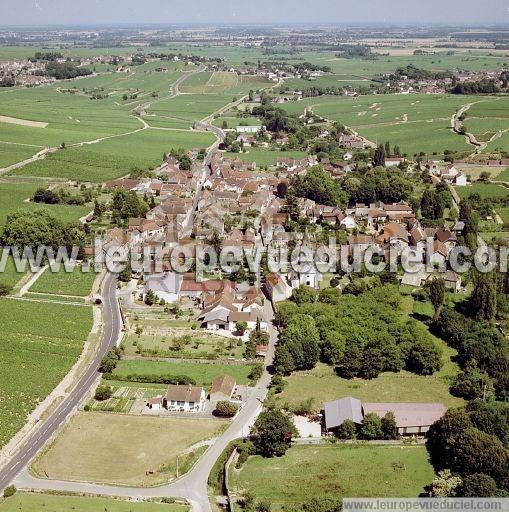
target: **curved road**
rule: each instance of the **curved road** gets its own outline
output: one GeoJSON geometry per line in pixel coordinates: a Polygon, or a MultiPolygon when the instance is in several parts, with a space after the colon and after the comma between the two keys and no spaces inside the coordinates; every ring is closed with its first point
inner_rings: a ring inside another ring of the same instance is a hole
{"type": "Polygon", "coordinates": [[[0,491],[8,486],[13,480],[27,465],[67,418],[88,392],[98,375],[98,369],[102,358],[110,348],[114,347],[118,339],[122,324],[120,313],[116,297],[116,290],[117,276],[108,273],[103,283],[102,293],[103,301],[103,315],[105,319],[105,324],[100,347],[93,361],[72,391],[55,411],[31,436],[8,464],[0,470],[0,491]]]}
{"type": "Polygon", "coordinates": [[[268,367],[272,364],[277,336],[277,331],[272,325],[273,312],[271,305],[267,300],[264,309],[264,317],[268,322],[269,326],[270,342],[263,375],[257,384],[252,390],[247,402],[234,419],[227,430],[211,445],[190,472],[169,484],[152,488],[140,488],[120,487],[88,483],[39,479],[31,476],[25,468],[13,482],[20,489],[44,491],[54,491],[80,493],[129,498],[155,498],[170,497],[186,499],[192,506],[194,512],[212,512],[207,491],[207,483],[209,474],[216,461],[231,441],[247,435],[252,425],[261,411],[263,402],[266,398],[271,377],[268,367]]]}

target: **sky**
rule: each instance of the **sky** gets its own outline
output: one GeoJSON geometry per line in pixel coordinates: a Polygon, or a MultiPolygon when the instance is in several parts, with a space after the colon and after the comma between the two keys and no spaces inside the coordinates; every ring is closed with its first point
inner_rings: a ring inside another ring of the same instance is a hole
{"type": "Polygon", "coordinates": [[[441,23],[451,25],[462,24],[509,23],[509,0],[221,0],[0,0],[0,25],[68,25],[178,23],[232,24],[239,23],[389,23],[441,23]]]}

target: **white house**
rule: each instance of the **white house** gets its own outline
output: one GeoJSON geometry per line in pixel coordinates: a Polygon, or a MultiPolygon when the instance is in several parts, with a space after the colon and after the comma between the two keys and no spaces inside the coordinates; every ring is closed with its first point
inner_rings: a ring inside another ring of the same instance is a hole
{"type": "Polygon", "coordinates": [[[245,134],[243,133],[255,134],[261,131],[262,127],[261,125],[247,126],[243,126],[239,125],[235,130],[239,133],[245,134]]]}
{"type": "Polygon", "coordinates": [[[144,277],[145,283],[145,295],[150,289],[159,300],[163,300],[168,303],[177,302],[179,299],[179,294],[182,281],[182,276],[174,272],[165,272],[167,273],[149,275],[144,277]]]}
{"type": "Polygon", "coordinates": [[[206,395],[203,388],[189,385],[169,385],[166,395],[163,399],[163,407],[169,411],[190,412],[199,412],[203,411],[206,399],[206,395]]]}
{"type": "Polygon", "coordinates": [[[466,175],[462,173],[460,173],[455,177],[454,182],[456,186],[467,186],[468,182],[466,175]]]}

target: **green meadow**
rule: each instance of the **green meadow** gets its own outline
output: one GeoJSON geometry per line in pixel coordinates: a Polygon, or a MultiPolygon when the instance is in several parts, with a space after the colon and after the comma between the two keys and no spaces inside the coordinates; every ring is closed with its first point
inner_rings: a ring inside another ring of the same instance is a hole
{"type": "Polygon", "coordinates": [[[240,470],[232,469],[230,473],[230,490],[241,495],[251,494],[256,500],[264,500],[269,502],[274,510],[283,510],[287,507],[299,505],[315,497],[325,497],[339,499],[343,497],[418,497],[433,479],[434,471],[428,460],[427,449],[423,446],[340,445],[293,446],[283,457],[265,458],[258,456],[250,457],[240,470]]]}

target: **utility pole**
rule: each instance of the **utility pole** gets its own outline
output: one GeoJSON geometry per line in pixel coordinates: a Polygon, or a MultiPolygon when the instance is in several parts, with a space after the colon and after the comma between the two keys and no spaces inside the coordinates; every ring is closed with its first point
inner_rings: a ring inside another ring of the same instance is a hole
{"type": "Polygon", "coordinates": [[[176,471],[176,477],[178,480],[179,476],[179,457],[177,454],[176,461],[177,461],[176,468],[177,468],[176,471]]]}

